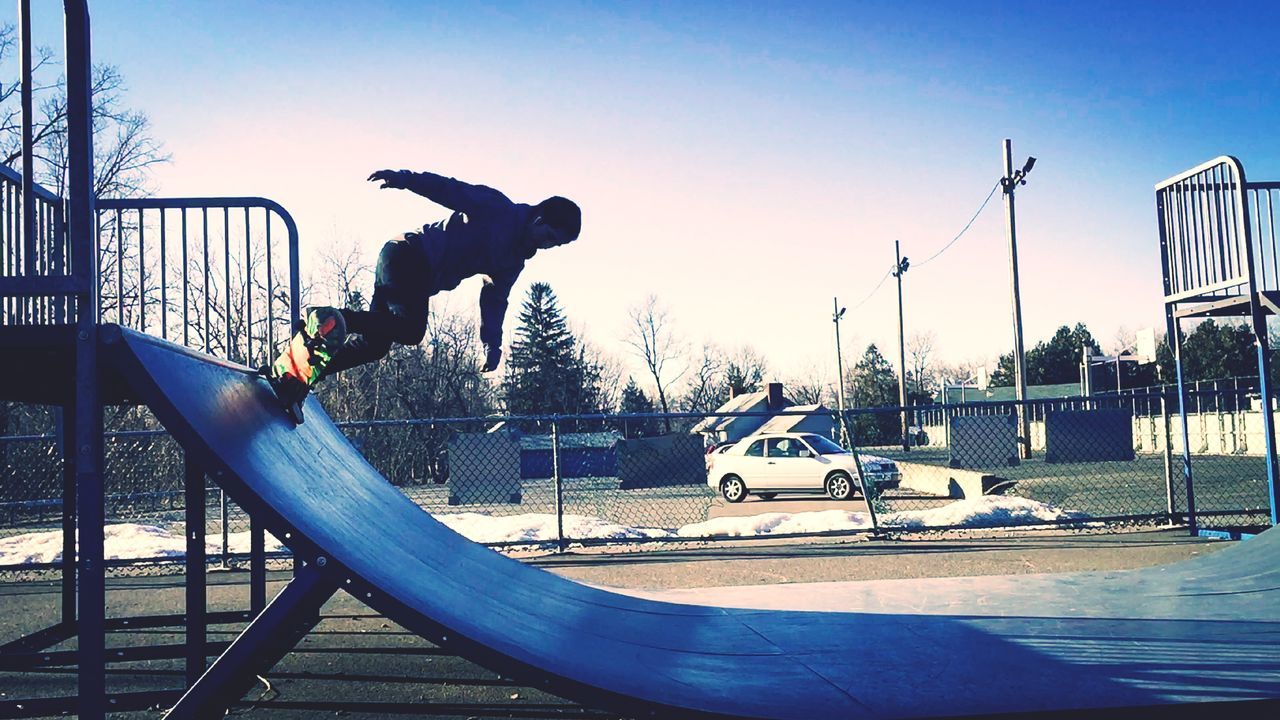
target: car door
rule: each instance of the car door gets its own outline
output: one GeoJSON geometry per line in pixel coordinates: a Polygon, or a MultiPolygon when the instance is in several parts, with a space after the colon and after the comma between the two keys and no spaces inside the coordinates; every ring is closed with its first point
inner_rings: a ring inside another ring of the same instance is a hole
{"type": "Polygon", "coordinates": [[[797,439],[794,451],[796,455],[793,468],[794,478],[794,488],[808,490],[825,490],[825,479],[830,463],[823,458],[816,450],[801,439],[797,439]]]}
{"type": "Polygon", "coordinates": [[[768,438],[766,464],[769,476],[769,487],[777,489],[792,489],[800,486],[802,479],[799,463],[802,459],[799,455],[799,441],[792,437],[768,438]]]}
{"type": "Polygon", "coordinates": [[[766,463],[765,450],[766,441],[762,439],[755,439],[747,448],[741,457],[737,458],[734,467],[737,473],[743,479],[747,486],[751,490],[767,486],[769,481],[766,463]]]}

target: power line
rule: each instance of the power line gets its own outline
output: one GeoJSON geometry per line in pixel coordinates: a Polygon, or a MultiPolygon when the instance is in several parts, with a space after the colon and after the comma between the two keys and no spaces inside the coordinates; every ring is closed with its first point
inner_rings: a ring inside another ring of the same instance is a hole
{"type": "MultiPolygon", "coordinates": [[[[937,258],[958,241],[969,229],[983,211],[996,191],[1001,186],[998,180],[974,214],[957,235],[933,255],[920,263],[916,263],[914,267],[920,267],[937,258]]],[[[883,285],[886,280],[895,272],[896,267],[889,270],[863,299],[848,309],[853,311],[865,304],[883,285]]]]}
{"type": "Polygon", "coordinates": [[[850,308],[851,311],[855,310],[867,302],[880,288],[892,273],[892,269],[884,275],[873,289],[860,301],[855,305],[850,308]]]}
{"type": "Polygon", "coordinates": [[[921,262],[915,264],[915,267],[920,267],[935,259],[946,251],[966,233],[985,208],[996,191],[1000,186],[1000,182],[997,181],[978,209],[957,235],[933,255],[921,262]]]}

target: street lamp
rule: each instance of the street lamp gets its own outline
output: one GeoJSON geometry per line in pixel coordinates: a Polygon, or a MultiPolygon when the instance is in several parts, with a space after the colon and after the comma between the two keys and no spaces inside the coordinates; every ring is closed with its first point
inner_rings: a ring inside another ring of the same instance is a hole
{"type": "Polygon", "coordinates": [[[909,259],[901,255],[899,241],[895,240],[895,246],[896,264],[890,273],[897,279],[898,299],[898,312],[899,318],[898,329],[900,370],[899,377],[899,394],[901,421],[901,437],[904,452],[909,452],[910,447],[906,389],[906,377],[903,302],[902,275],[909,269],[909,259]]]}
{"type": "Polygon", "coordinates": [[[1012,163],[1011,139],[1003,139],[1004,176],[1000,180],[1005,202],[1007,234],[1009,245],[1012,293],[1014,336],[1015,391],[1018,405],[1021,456],[1025,459],[1030,457],[1030,433],[1029,418],[1026,408],[1026,374],[1017,252],[1014,193],[1017,186],[1026,184],[1026,177],[1035,165],[1037,159],[1029,156],[1022,168],[1015,172],[1012,163]]]}

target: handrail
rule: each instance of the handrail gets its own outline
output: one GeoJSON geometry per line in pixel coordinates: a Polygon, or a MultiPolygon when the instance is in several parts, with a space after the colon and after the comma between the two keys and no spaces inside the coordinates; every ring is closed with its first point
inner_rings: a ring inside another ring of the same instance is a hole
{"type": "Polygon", "coordinates": [[[114,322],[241,363],[264,364],[279,335],[287,338],[289,325],[300,316],[300,293],[298,229],[291,215],[279,203],[262,197],[106,198],[97,203],[102,284],[100,320],[114,322]],[[282,226],[287,240],[282,253],[272,237],[273,225],[282,226]],[[148,315],[148,305],[159,310],[148,315]],[[282,267],[288,279],[279,278],[282,267]]]}
{"type": "MultiPolygon", "coordinates": [[[[98,322],[113,322],[239,362],[263,365],[279,337],[288,337],[290,324],[301,315],[298,234],[295,220],[278,202],[262,197],[100,198],[95,202],[98,281],[98,322]]],[[[62,199],[44,187],[32,186],[37,219],[35,237],[23,237],[21,198],[22,173],[0,164],[0,325],[46,325],[76,322],[76,297],[84,292],[68,242],[66,208],[62,199]]]]}
{"type": "Polygon", "coordinates": [[[83,290],[83,283],[72,273],[71,252],[67,240],[65,205],[62,199],[47,189],[34,183],[30,189],[32,199],[31,218],[34,222],[29,227],[23,205],[23,175],[12,168],[0,164],[0,303],[0,325],[39,325],[69,322],[74,315],[74,303],[70,298],[83,290]]]}
{"type": "MultiPolygon", "coordinates": [[[[61,204],[62,199],[53,192],[37,183],[33,183],[32,189],[36,197],[47,202],[61,204]]],[[[17,185],[21,186],[23,178],[21,173],[6,165],[0,163],[0,175],[17,185]]]]}
{"type": "Polygon", "coordinates": [[[1174,186],[1221,165],[1229,166],[1238,172],[1238,177],[1244,178],[1243,166],[1240,160],[1230,155],[1221,155],[1192,168],[1164,180],[1154,185],[1157,191],[1174,186]]]}
{"type": "Polygon", "coordinates": [[[1224,155],[1156,184],[1157,219],[1162,259],[1165,303],[1216,300],[1251,294],[1255,291],[1255,251],[1250,232],[1246,175],[1239,159],[1224,155]]]}

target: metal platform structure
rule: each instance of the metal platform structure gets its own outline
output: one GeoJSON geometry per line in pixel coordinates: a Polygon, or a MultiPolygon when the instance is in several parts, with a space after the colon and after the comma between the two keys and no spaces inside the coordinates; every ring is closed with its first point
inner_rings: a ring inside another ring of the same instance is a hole
{"type": "MultiPolygon", "coordinates": [[[[313,398],[302,427],[287,421],[268,387],[249,369],[256,352],[271,347],[276,323],[270,227],[276,221],[288,227],[288,274],[279,318],[285,325],[298,315],[297,234],[282,208],[258,199],[108,200],[93,196],[89,16],[86,0],[65,0],[70,171],[66,201],[38,190],[28,163],[19,180],[21,231],[3,237],[6,263],[0,277],[0,368],[39,368],[47,383],[4,372],[0,398],[60,406],[64,429],[64,558],[61,625],[0,646],[0,669],[38,667],[45,647],[75,637],[79,693],[65,709],[91,720],[156,702],[156,698],[109,692],[105,632],[119,621],[105,616],[103,404],[146,405],[185,450],[187,546],[186,613],[140,620],[139,624],[184,626],[185,682],[169,718],[217,717],[315,625],[321,605],[340,589],[435,644],[534,687],[629,716],[718,718],[915,717],[1110,710],[1168,718],[1178,706],[1233,701],[1241,711],[1280,701],[1280,647],[1272,640],[1280,623],[1280,535],[1273,531],[1205,558],[1170,566],[1123,572],[922,581],[868,597],[880,604],[812,611],[735,609],[659,602],[580,585],[494,553],[444,527],[387,482],[344,437],[313,398]],[[203,478],[212,477],[253,517],[252,599],[245,614],[206,612],[203,478]],[[244,210],[244,272],[254,277],[255,237],[266,235],[266,305],[231,296],[233,214],[244,210]],[[294,579],[268,604],[261,553],[266,530],[278,537],[296,557],[294,579]],[[252,622],[209,666],[208,623],[240,617],[252,622]],[[221,262],[225,305],[220,336],[208,307],[221,262]],[[258,236],[249,227],[255,208],[274,218],[258,236]],[[181,275],[170,280],[166,253],[181,251],[181,275]],[[160,255],[160,278],[148,277],[148,248],[160,255]],[[195,274],[189,274],[188,240],[199,241],[195,274]],[[221,255],[208,229],[222,215],[221,255]],[[127,302],[128,272],[137,274],[137,300],[127,302]],[[148,312],[148,288],[158,288],[160,303],[148,312]],[[231,307],[242,307],[245,321],[232,323],[231,307]],[[188,238],[188,219],[204,231],[188,238]],[[173,246],[168,228],[181,226],[173,246]]],[[[30,157],[30,6],[21,0],[25,143],[30,157]]],[[[1189,287],[1179,276],[1173,292],[1183,303],[1230,290],[1222,279],[1189,287]]],[[[8,698],[0,714],[22,716],[52,705],[8,698]]],[[[1180,216],[1162,207],[1162,228],[1180,216]]],[[[1263,302],[1249,283],[1250,308],[1263,302]]]]}
{"type": "Polygon", "coordinates": [[[1277,207],[1280,203],[1280,182],[1248,182],[1242,162],[1232,156],[1221,156],[1155,185],[1157,220],[1161,251],[1165,314],[1169,344],[1175,358],[1183,443],[1182,470],[1185,482],[1189,523],[1193,534],[1198,528],[1192,477],[1192,459],[1187,436],[1187,388],[1183,371],[1182,320],[1211,317],[1247,317],[1256,343],[1271,526],[1280,523],[1280,467],[1277,463],[1271,350],[1266,318],[1280,313],[1280,245],[1277,241],[1277,207]]]}
{"type": "MultiPolygon", "coordinates": [[[[103,406],[138,403],[120,376],[98,360],[98,334],[101,323],[111,321],[245,363],[264,355],[299,317],[298,234],[294,221],[278,203],[261,198],[102,198],[94,196],[90,21],[86,0],[64,1],[68,155],[67,198],[60,197],[34,181],[34,163],[24,161],[21,173],[0,164],[0,376],[0,400],[53,407],[63,468],[62,503],[61,622],[39,632],[0,645],[0,666],[8,670],[44,667],[59,654],[47,649],[73,638],[77,643],[79,696],[0,703],[0,715],[77,712],[83,717],[101,717],[108,709],[145,708],[173,692],[108,698],[105,681],[108,661],[129,657],[188,657],[189,685],[203,671],[206,624],[249,620],[266,606],[264,528],[254,521],[250,534],[250,590],[244,611],[204,613],[205,528],[204,474],[190,464],[185,476],[187,540],[188,613],[183,616],[107,617],[105,599],[103,406]],[[122,627],[185,627],[187,646],[138,648],[107,654],[104,633],[122,627]]],[[[33,158],[31,1],[19,1],[23,158],[33,158]]]]}

